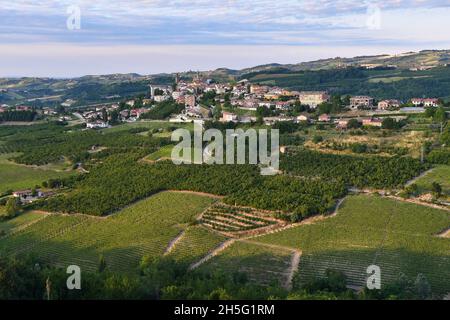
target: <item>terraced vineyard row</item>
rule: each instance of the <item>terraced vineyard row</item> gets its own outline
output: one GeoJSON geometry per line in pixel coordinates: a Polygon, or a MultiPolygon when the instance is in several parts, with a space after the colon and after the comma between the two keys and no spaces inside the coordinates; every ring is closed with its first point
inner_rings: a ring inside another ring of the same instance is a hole
{"type": "Polygon", "coordinates": [[[201,223],[208,227],[220,232],[229,233],[247,231],[266,227],[278,224],[279,222],[268,214],[250,208],[236,207],[219,203],[208,209],[203,215],[201,219],[201,223]]]}

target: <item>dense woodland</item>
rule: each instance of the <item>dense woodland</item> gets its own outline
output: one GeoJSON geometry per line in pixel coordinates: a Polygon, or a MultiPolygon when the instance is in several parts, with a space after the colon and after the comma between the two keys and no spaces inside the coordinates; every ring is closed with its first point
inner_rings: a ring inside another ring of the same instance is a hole
{"type": "Polygon", "coordinates": [[[401,186],[414,177],[420,174],[427,166],[421,164],[419,160],[408,157],[353,156],[349,155],[339,155],[322,153],[305,149],[289,153],[283,157],[280,163],[282,170],[289,174],[310,177],[319,177],[327,179],[341,179],[345,182],[347,186],[352,186],[360,188],[366,187],[379,188],[392,188],[401,186]]]}
{"type": "Polygon", "coordinates": [[[182,165],[178,166],[168,162],[153,164],[137,163],[142,154],[112,155],[101,164],[92,169],[89,175],[81,177],[73,186],[74,190],[66,195],[55,197],[41,204],[46,210],[55,211],[75,212],[98,215],[108,214],[120,209],[133,202],[163,190],[189,190],[209,193],[226,196],[225,201],[231,204],[250,206],[262,209],[279,210],[296,213],[297,219],[318,213],[325,213],[333,208],[336,199],[345,193],[344,183],[337,181],[321,181],[306,179],[301,179],[285,176],[266,177],[260,175],[260,171],[256,166],[238,165],[182,165]]]}
{"type": "Polygon", "coordinates": [[[34,120],[37,114],[35,111],[6,111],[0,113],[0,122],[17,122],[21,121],[26,122],[30,122],[34,120]]]}
{"type": "Polygon", "coordinates": [[[124,132],[105,134],[99,131],[74,131],[70,128],[55,124],[36,126],[35,128],[19,132],[11,131],[15,135],[4,138],[7,142],[0,147],[0,151],[7,152],[19,152],[23,154],[14,158],[16,162],[29,165],[42,165],[60,160],[64,157],[75,163],[88,160],[92,155],[89,151],[94,147],[99,146],[106,147],[108,151],[102,153],[103,155],[118,152],[124,152],[130,149],[137,148],[146,152],[152,152],[158,147],[163,145],[169,143],[168,139],[156,138],[151,138],[135,134],[132,130],[124,132]]]}

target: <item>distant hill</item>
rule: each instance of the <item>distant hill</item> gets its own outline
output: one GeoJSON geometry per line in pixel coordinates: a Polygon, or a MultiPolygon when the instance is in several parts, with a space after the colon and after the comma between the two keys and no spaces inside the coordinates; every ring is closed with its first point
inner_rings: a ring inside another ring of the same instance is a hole
{"type": "MultiPolygon", "coordinates": [[[[208,71],[179,72],[180,78],[190,80],[199,74],[205,78],[210,78],[220,82],[247,79],[254,83],[273,85],[299,90],[327,90],[334,94],[367,94],[379,99],[394,98],[406,100],[412,97],[437,97],[450,98],[450,50],[427,50],[419,52],[411,52],[394,55],[363,56],[350,58],[338,57],[294,64],[267,64],[239,70],[224,68],[208,71]]],[[[31,103],[38,106],[56,104],[69,99],[77,100],[78,105],[105,102],[113,96],[117,99],[148,93],[148,84],[173,84],[176,74],[141,75],[134,73],[128,74],[91,75],[70,79],[35,78],[28,77],[20,78],[0,78],[0,103],[31,103]]]]}
{"type": "Polygon", "coordinates": [[[291,71],[322,70],[327,69],[346,68],[344,67],[374,66],[385,67],[394,66],[399,69],[426,68],[432,68],[442,66],[444,66],[450,62],[450,50],[425,50],[418,52],[411,52],[394,55],[386,55],[364,56],[349,58],[344,58],[338,57],[294,64],[280,65],[282,64],[272,64],[254,67],[241,70],[241,74],[265,71],[269,71],[274,68],[280,68],[287,69],[291,71]]]}

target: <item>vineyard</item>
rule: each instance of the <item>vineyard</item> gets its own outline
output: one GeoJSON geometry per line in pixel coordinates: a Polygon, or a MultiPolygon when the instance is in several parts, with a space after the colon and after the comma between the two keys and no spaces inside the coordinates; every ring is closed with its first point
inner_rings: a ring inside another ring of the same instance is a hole
{"type": "Polygon", "coordinates": [[[199,267],[199,271],[210,272],[219,270],[224,272],[231,273],[243,272],[250,281],[262,285],[282,285],[287,281],[292,253],[291,251],[278,249],[245,242],[236,242],[220,254],[199,267]]]}
{"type": "Polygon", "coordinates": [[[446,165],[440,165],[436,167],[431,171],[427,172],[427,174],[420,178],[415,181],[421,193],[430,192],[432,191],[432,183],[434,182],[439,183],[442,187],[443,194],[450,197],[450,166],[446,165]]]}
{"type": "MultiPolygon", "coordinates": [[[[98,265],[100,255],[104,256],[110,270],[128,273],[134,272],[143,256],[162,256],[169,243],[194,220],[202,212],[213,203],[214,199],[202,196],[187,194],[164,192],[139,202],[108,218],[98,218],[81,215],[51,215],[14,234],[0,240],[0,254],[15,255],[23,255],[32,254],[49,263],[59,266],[78,265],[83,269],[95,271],[98,265]]],[[[188,228],[185,239],[174,250],[173,254],[184,261],[191,261],[206,253],[221,241],[222,237],[210,234],[201,230],[188,228]]],[[[23,219],[22,215],[7,223],[16,223],[17,219],[23,219]]],[[[8,227],[5,223],[0,223],[1,230],[8,227]]]]}
{"type": "Polygon", "coordinates": [[[418,205],[372,196],[351,196],[342,205],[337,216],[317,222],[313,224],[295,227],[288,230],[257,238],[254,240],[267,244],[273,244],[285,246],[302,250],[303,254],[300,260],[299,274],[297,279],[301,284],[323,274],[329,268],[342,271],[346,274],[351,285],[363,287],[366,276],[366,268],[372,264],[380,265],[384,281],[390,281],[396,278],[400,272],[412,277],[416,277],[418,273],[424,273],[430,282],[434,292],[443,293],[450,291],[449,285],[447,280],[450,276],[450,239],[437,237],[438,234],[450,226],[450,215],[447,211],[434,209],[418,205]]]}
{"type": "Polygon", "coordinates": [[[170,251],[167,255],[178,261],[180,261],[191,264],[205,256],[214,248],[226,240],[226,237],[210,231],[200,226],[193,226],[188,228],[180,234],[178,242],[174,244],[170,251]]]}
{"type": "Polygon", "coordinates": [[[210,208],[202,215],[201,222],[206,226],[222,233],[230,235],[235,235],[244,233],[247,231],[264,228],[281,224],[284,222],[273,218],[271,214],[261,212],[251,208],[235,207],[220,203],[215,205],[210,208]]]}
{"type": "MultiPolygon", "coordinates": [[[[46,217],[46,216],[40,213],[32,212],[28,212],[23,214],[22,214],[12,220],[7,220],[0,223],[0,237],[4,236],[9,235],[15,232],[30,225],[35,222],[46,217]]],[[[4,211],[4,207],[0,206],[0,215],[4,211]]]]}

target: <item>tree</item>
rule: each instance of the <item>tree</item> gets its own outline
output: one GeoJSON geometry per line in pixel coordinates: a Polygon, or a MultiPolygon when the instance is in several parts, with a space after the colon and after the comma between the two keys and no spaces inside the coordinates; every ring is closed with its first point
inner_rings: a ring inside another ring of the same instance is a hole
{"type": "Polygon", "coordinates": [[[431,288],[429,283],[426,277],[422,274],[418,274],[414,284],[417,296],[417,298],[422,299],[422,300],[427,299],[431,297],[431,288]]]}
{"type": "Polygon", "coordinates": [[[103,108],[102,111],[102,120],[106,122],[108,121],[108,116],[106,108],[103,108]]]}
{"type": "Polygon", "coordinates": [[[106,261],[103,255],[101,255],[99,261],[98,272],[101,273],[105,270],[107,266],[106,261]]]}
{"type": "Polygon", "coordinates": [[[425,116],[429,118],[433,118],[436,112],[436,108],[434,107],[428,107],[430,108],[426,108],[425,112],[425,116]]]}
{"type": "Polygon", "coordinates": [[[315,135],[313,138],[313,142],[316,144],[321,142],[323,141],[323,137],[319,135],[315,135]]]}
{"type": "Polygon", "coordinates": [[[113,110],[110,115],[111,117],[111,124],[116,124],[118,122],[119,114],[117,110],[113,110]]]}
{"type": "Polygon", "coordinates": [[[333,109],[333,105],[331,103],[325,102],[320,104],[319,104],[317,108],[317,113],[318,115],[325,114],[329,114],[331,113],[333,109]]]}
{"type": "Polygon", "coordinates": [[[215,120],[219,120],[222,114],[222,107],[219,105],[218,105],[214,108],[213,112],[213,116],[215,120]]]}
{"type": "Polygon", "coordinates": [[[446,120],[447,119],[447,115],[443,107],[439,107],[436,111],[433,118],[435,122],[440,123],[444,123],[446,120]]]}
{"type": "Polygon", "coordinates": [[[356,129],[361,127],[361,123],[356,119],[350,119],[347,124],[347,128],[352,129],[356,129]]]}
{"type": "Polygon", "coordinates": [[[6,216],[8,219],[13,218],[19,213],[20,209],[20,200],[14,197],[10,197],[12,198],[9,198],[6,204],[6,216]]]}
{"type": "Polygon", "coordinates": [[[382,127],[383,129],[387,129],[391,130],[396,128],[397,127],[397,123],[396,122],[393,118],[388,117],[384,119],[383,119],[382,123],[382,127]]]}
{"type": "Polygon", "coordinates": [[[432,185],[432,190],[435,195],[439,198],[442,194],[442,188],[440,184],[436,182],[433,182],[432,185]]]}

